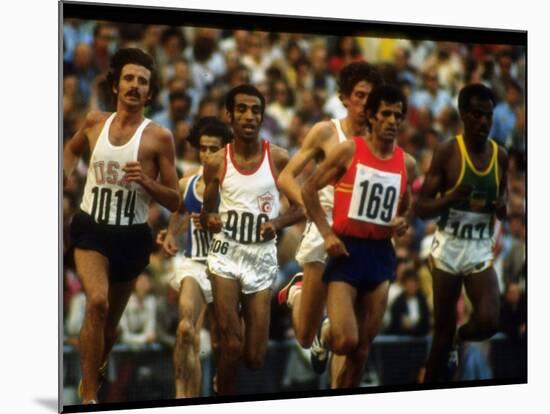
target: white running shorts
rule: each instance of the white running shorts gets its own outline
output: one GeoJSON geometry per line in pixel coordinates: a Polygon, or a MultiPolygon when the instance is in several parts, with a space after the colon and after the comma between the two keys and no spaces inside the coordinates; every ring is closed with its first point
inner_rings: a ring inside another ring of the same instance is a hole
{"type": "Polygon", "coordinates": [[[493,262],[493,240],[489,238],[487,239],[467,239],[457,238],[447,233],[437,230],[434,236],[430,251],[429,261],[431,266],[451,274],[455,274],[468,275],[481,272],[492,266],[493,262]]]}
{"type": "Polygon", "coordinates": [[[241,244],[225,236],[223,232],[215,234],[211,242],[207,261],[207,265],[209,272],[216,276],[238,280],[243,294],[250,294],[270,288],[271,288],[276,278],[278,269],[276,244],[274,240],[263,243],[241,244]]]}
{"type": "MultiPolygon", "coordinates": [[[[311,221],[307,221],[300,245],[296,254],[296,259],[299,265],[303,267],[305,263],[320,262],[318,263],[326,264],[327,257],[328,257],[325,250],[324,239],[320,233],[315,223],[311,221]]],[[[332,223],[332,218],[327,217],[330,225],[332,223]]]]}
{"type": "Polygon", "coordinates": [[[205,262],[197,261],[181,255],[179,255],[174,258],[174,271],[169,280],[170,286],[179,293],[182,281],[187,277],[193,278],[199,285],[202,291],[206,303],[212,303],[213,298],[211,284],[206,273],[206,266],[205,262]]]}

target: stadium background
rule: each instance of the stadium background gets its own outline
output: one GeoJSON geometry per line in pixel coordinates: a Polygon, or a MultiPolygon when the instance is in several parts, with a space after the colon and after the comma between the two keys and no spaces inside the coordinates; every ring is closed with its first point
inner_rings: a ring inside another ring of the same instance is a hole
{"type": "MultiPolygon", "coordinates": [[[[87,110],[109,108],[101,85],[109,55],[119,47],[136,46],[145,48],[156,58],[162,81],[162,94],[146,115],[172,129],[178,147],[178,163],[182,171],[196,161],[196,156],[184,140],[189,126],[198,115],[215,114],[223,117],[220,99],[228,88],[247,78],[264,92],[269,102],[262,136],[295,152],[308,128],[318,120],[341,115],[335,86],[339,67],[348,59],[364,59],[379,66],[388,82],[398,82],[409,94],[411,106],[406,124],[398,142],[419,160],[420,169],[426,168],[434,144],[455,135],[460,126],[456,111],[456,95],[460,87],[469,82],[482,81],[497,92],[503,117],[501,123],[509,128],[496,139],[511,152],[510,191],[511,222],[499,229],[497,267],[503,292],[506,286],[517,282],[521,302],[525,287],[525,170],[525,102],[522,94],[515,100],[508,96],[525,87],[525,50],[518,47],[384,39],[351,38],[344,41],[356,46],[346,59],[337,55],[339,38],[298,35],[273,36],[266,33],[237,33],[177,27],[151,27],[91,21],[65,22],[63,26],[64,37],[63,106],[63,139],[69,138],[87,110]],[[425,92],[435,81],[439,86],[439,98],[433,104],[425,92]],[[170,117],[170,100],[177,115],[170,117]]],[[[142,329],[154,329],[156,340],[139,344],[139,325],[133,333],[130,328],[115,351],[106,394],[111,401],[123,401],[127,399],[171,398],[171,375],[170,342],[173,335],[173,298],[162,282],[171,265],[157,251],[151,258],[149,282],[144,278],[146,303],[156,310],[142,329]]],[[[242,385],[243,392],[264,392],[322,387],[326,384],[313,378],[301,354],[293,345],[287,313],[274,305],[269,360],[259,377],[241,376],[251,381],[242,385]],[[253,389],[260,378],[264,389],[253,389]],[[273,367],[280,369],[275,376],[273,367]]],[[[396,381],[409,382],[427,346],[426,331],[413,338],[393,330],[392,336],[379,337],[365,382],[371,385],[392,384],[389,373],[397,369],[396,381]],[[418,357],[410,356],[411,366],[404,369],[400,354],[417,346],[418,357]]],[[[74,363],[76,338],[83,307],[82,298],[70,259],[64,258],[65,403],[74,402],[74,388],[78,378],[78,364],[74,363]]],[[[519,356],[525,357],[525,342],[500,335],[496,340],[472,349],[474,378],[524,377],[524,360],[511,372],[505,372],[519,356]]],[[[423,262],[433,224],[419,221],[407,236],[398,242],[400,275],[415,273],[419,280],[419,292],[430,303],[429,277],[423,262]]],[[[277,283],[282,284],[296,269],[292,259],[301,231],[297,225],[280,237],[281,273],[277,283]]],[[[64,195],[64,227],[68,223],[81,194],[86,167],[83,162],[71,181],[72,189],[64,195]]],[[[167,213],[155,206],[151,209],[150,224],[156,232],[166,225],[167,213]]],[[[466,300],[460,310],[467,317],[468,305],[466,300]]],[[[394,298],[400,294],[397,283],[392,289],[394,298]]],[[[392,325],[389,314],[388,327],[392,325]]]]}

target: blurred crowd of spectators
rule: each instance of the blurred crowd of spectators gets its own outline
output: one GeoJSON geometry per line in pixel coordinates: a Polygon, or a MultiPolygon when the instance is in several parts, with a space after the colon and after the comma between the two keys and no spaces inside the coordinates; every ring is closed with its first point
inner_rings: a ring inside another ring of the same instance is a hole
{"type": "MultiPolygon", "coordinates": [[[[66,19],[63,25],[63,141],[69,140],[88,110],[114,110],[104,80],[110,57],[119,47],[141,47],[153,56],[159,72],[160,93],[145,115],[171,130],[175,139],[179,174],[198,163],[198,154],[185,140],[193,122],[203,116],[217,116],[225,120],[223,95],[231,88],[245,82],[254,84],[266,97],[266,109],[261,136],[288,149],[291,155],[299,148],[306,133],[316,121],[335,117],[342,118],[346,113],[338,94],[337,79],[341,67],[355,60],[365,60],[377,66],[387,82],[399,85],[409,98],[409,112],[397,142],[418,160],[419,175],[413,190],[418,191],[428,168],[434,148],[439,142],[453,138],[462,129],[456,103],[458,92],[465,84],[481,82],[493,89],[498,100],[494,113],[491,136],[510,153],[508,221],[498,224],[495,237],[496,267],[503,296],[502,331],[519,340],[525,336],[526,230],[525,226],[526,146],[525,117],[526,50],[518,46],[378,38],[325,36],[153,25],[122,24],[66,19]]],[[[384,332],[390,334],[424,335],[430,332],[432,321],[431,278],[426,261],[436,223],[415,220],[407,234],[395,242],[398,261],[397,280],[391,287],[384,332]]],[[[136,346],[154,341],[172,345],[177,321],[177,299],[165,282],[172,264],[158,249],[152,254],[149,268],[139,279],[121,323],[121,341],[136,346]]],[[[70,255],[66,254],[64,260],[64,305],[66,338],[76,344],[83,307],[83,297],[70,255]]],[[[277,289],[298,269],[294,257],[304,225],[299,223],[279,236],[280,276],[275,284],[277,289]]],[[[70,179],[64,195],[64,233],[80,201],[87,167],[84,159],[70,179]]],[[[271,339],[283,339],[292,336],[288,313],[273,301],[271,339]]],[[[154,204],[150,210],[149,222],[155,234],[167,225],[168,212],[154,204]]],[[[468,318],[469,304],[465,296],[458,308],[462,319],[468,318]]],[[[69,247],[65,236],[65,254],[69,247]]]]}

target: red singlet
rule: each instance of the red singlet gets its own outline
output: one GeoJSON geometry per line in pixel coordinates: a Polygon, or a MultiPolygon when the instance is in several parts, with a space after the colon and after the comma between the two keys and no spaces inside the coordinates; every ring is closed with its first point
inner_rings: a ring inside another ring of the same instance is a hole
{"type": "Polygon", "coordinates": [[[354,141],[356,146],[353,161],[345,174],[335,185],[333,217],[333,229],[336,234],[371,239],[388,239],[392,237],[393,229],[389,225],[396,216],[400,202],[406,190],[407,176],[404,152],[397,144],[390,159],[380,159],[373,154],[363,138],[355,137],[354,141]]]}

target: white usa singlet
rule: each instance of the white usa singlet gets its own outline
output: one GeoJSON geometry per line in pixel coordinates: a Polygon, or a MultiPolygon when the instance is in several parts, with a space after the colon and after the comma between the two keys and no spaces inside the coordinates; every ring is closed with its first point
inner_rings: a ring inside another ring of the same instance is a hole
{"type": "Polygon", "coordinates": [[[127,226],[146,222],[148,217],[148,206],[150,197],[140,184],[125,182],[125,174],[122,169],[128,161],[137,161],[138,153],[143,131],[151,119],[144,119],[128,142],[120,146],[116,146],[111,143],[108,136],[111,124],[117,112],[108,117],[102,129],[90,159],[83,198],[80,208],[92,217],[95,222],[102,224],[127,226]]]}
{"type": "MultiPolygon", "coordinates": [[[[321,205],[327,214],[327,216],[332,217],[332,211],[334,203],[334,186],[328,185],[322,189],[318,192],[321,205]]],[[[331,121],[334,125],[336,129],[338,137],[338,143],[342,143],[347,139],[345,134],[341,126],[341,121],[338,119],[331,119],[331,121]]]]}
{"type": "Polygon", "coordinates": [[[280,208],[279,192],[276,185],[276,181],[271,166],[270,145],[265,139],[262,143],[262,158],[257,168],[253,171],[241,171],[234,161],[233,145],[229,144],[225,147],[225,154],[226,170],[220,186],[220,199],[219,212],[223,225],[223,232],[229,238],[243,244],[264,242],[260,235],[260,228],[263,223],[278,216],[280,208]]]}

